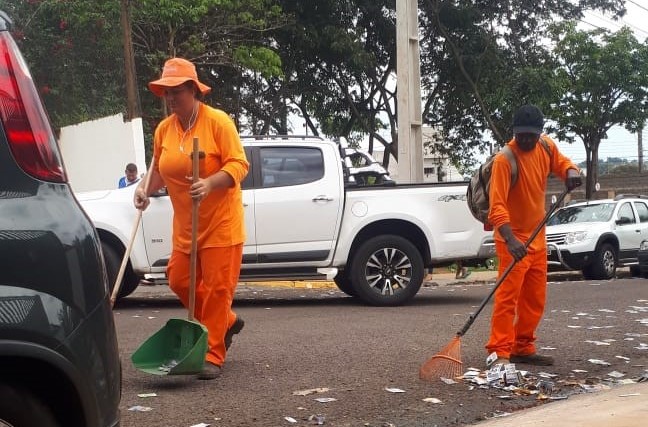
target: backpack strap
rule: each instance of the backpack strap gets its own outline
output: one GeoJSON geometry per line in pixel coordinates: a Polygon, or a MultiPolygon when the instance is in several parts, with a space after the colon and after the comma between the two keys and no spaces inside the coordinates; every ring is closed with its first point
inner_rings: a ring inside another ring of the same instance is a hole
{"type": "Polygon", "coordinates": [[[550,158],[551,161],[553,156],[553,151],[550,146],[548,141],[541,135],[540,138],[540,142],[543,147],[549,156],[550,158]]]}
{"type": "Polygon", "coordinates": [[[505,145],[501,150],[501,152],[507,159],[511,167],[511,187],[516,183],[518,176],[518,170],[517,161],[513,152],[509,146],[505,145]]]}

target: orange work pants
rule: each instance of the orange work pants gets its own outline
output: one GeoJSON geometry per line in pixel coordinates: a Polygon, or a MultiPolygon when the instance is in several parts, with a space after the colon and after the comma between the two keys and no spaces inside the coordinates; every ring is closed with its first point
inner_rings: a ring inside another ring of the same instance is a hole
{"type": "MultiPolygon", "coordinates": [[[[240,272],[243,244],[233,246],[198,249],[196,276],[196,292],[195,319],[208,329],[208,349],[206,360],[219,366],[223,365],[226,355],[224,338],[227,331],[236,320],[236,316],[231,307],[240,272]]],[[[174,250],[169,261],[167,271],[170,287],[178,296],[184,306],[188,309],[189,303],[190,269],[190,255],[185,253],[174,250]]]]}
{"type": "MultiPolygon", "coordinates": [[[[498,357],[509,358],[511,354],[516,355],[528,355],[536,352],[535,344],[536,338],[535,332],[544,312],[546,297],[547,265],[547,257],[546,250],[529,251],[526,256],[515,265],[507,277],[496,291],[492,316],[490,337],[486,347],[489,353],[496,352],[498,357]]],[[[505,243],[496,241],[496,251],[499,258],[499,274],[500,276],[513,260],[508,251],[505,243]]]]}

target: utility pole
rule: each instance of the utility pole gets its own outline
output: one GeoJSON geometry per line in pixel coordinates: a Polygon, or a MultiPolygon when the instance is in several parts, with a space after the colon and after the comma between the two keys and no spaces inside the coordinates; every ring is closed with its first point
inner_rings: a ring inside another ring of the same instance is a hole
{"type": "Polygon", "coordinates": [[[120,4],[121,8],[120,12],[121,16],[120,22],[122,27],[125,74],[126,82],[127,108],[127,119],[130,120],[141,116],[141,112],[139,96],[137,88],[136,72],[132,40],[131,19],[131,0],[120,0],[120,4]]]}
{"type": "Polygon", "coordinates": [[[418,0],[396,0],[397,52],[397,114],[398,136],[398,182],[403,183],[423,183],[423,157],[420,67],[420,58],[418,24],[418,0]]]}
{"type": "Polygon", "coordinates": [[[642,141],[643,127],[641,127],[638,131],[638,172],[641,173],[643,172],[643,145],[642,141]]]}

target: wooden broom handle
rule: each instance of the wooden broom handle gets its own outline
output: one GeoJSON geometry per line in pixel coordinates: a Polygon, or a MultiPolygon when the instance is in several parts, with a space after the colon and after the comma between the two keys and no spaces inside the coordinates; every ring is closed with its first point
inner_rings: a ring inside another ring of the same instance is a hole
{"type": "MultiPolygon", "coordinates": [[[[197,237],[198,227],[199,209],[200,199],[192,199],[191,239],[190,266],[190,278],[189,301],[189,307],[188,320],[193,322],[194,318],[196,296],[196,281],[197,259],[197,237]]],[[[199,141],[198,137],[194,137],[193,140],[192,163],[192,183],[196,183],[199,179],[199,141]]]]}
{"type": "MultiPolygon", "coordinates": [[[[114,306],[116,299],[121,288],[122,281],[125,274],[126,265],[127,266],[141,220],[143,211],[141,209],[137,209],[135,220],[133,224],[128,244],[123,255],[121,265],[114,284],[110,300],[111,308],[114,306]]],[[[150,182],[154,163],[154,159],[153,157],[148,171],[145,177],[144,186],[144,191],[146,195],[150,182]]]]}

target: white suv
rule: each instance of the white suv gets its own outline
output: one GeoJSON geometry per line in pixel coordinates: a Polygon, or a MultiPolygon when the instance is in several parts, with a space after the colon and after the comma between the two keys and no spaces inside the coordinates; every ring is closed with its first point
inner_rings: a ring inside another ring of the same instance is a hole
{"type": "Polygon", "coordinates": [[[609,279],[615,276],[617,266],[629,266],[634,274],[638,274],[637,255],[642,240],[648,239],[648,196],[620,195],[613,199],[595,200],[571,204],[558,210],[548,221],[546,231],[548,254],[548,262],[550,269],[582,270],[585,279],[609,279]]]}

